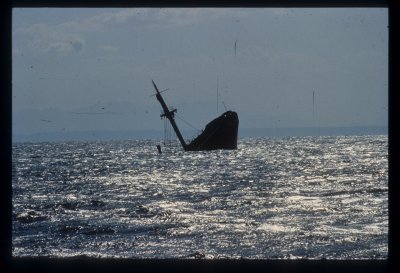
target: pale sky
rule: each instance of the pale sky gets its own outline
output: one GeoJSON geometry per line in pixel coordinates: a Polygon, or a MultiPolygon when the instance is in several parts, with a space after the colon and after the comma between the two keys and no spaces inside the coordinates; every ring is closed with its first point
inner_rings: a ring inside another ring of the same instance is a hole
{"type": "MultiPolygon", "coordinates": [[[[12,15],[12,94],[13,133],[20,134],[67,131],[119,131],[163,129],[163,123],[159,117],[161,108],[155,97],[151,82],[152,78],[161,90],[168,89],[163,95],[168,105],[177,107],[179,116],[200,129],[227,109],[238,112],[241,128],[373,126],[388,126],[388,10],[384,8],[301,8],[296,9],[276,8],[183,8],[174,9],[146,8],[119,9],[97,8],[93,9],[71,8],[14,8],[12,15]],[[313,91],[316,99],[313,108],[313,91]]],[[[190,129],[177,118],[181,130],[190,129]]]]}

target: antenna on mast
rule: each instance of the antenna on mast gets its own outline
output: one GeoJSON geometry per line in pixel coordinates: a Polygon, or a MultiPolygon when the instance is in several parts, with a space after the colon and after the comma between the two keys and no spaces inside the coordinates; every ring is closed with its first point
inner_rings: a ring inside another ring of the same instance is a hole
{"type": "Polygon", "coordinates": [[[218,103],[219,91],[218,93],[219,89],[218,91],[219,87],[219,79],[217,75],[217,115],[219,111],[218,112],[218,107],[219,101],[218,103]]]}
{"type": "Polygon", "coordinates": [[[234,49],[235,55],[236,56],[237,42],[239,40],[236,40],[234,45],[234,49]]]}
{"type": "Polygon", "coordinates": [[[313,118],[314,116],[314,102],[315,92],[313,90],[313,118]]]}

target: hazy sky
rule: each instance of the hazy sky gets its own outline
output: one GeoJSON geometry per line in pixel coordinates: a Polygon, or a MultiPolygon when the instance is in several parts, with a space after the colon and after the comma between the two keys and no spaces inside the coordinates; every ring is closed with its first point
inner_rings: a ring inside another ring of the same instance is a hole
{"type": "MultiPolygon", "coordinates": [[[[13,12],[12,40],[13,132],[17,134],[44,132],[71,131],[164,129],[159,116],[161,108],[155,97],[151,82],[152,78],[161,90],[169,88],[163,95],[168,105],[178,107],[178,115],[200,129],[227,108],[238,112],[241,128],[368,126],[388,126],[388,11],[384,8],[320,8],[316,9],[250,8],[183,8],[179,9],[137,8],[130,9],[16,8],[13,12]],[[313,108],[313,91],[316,96],[313,108]]],[[[183,129],[191,129],[177,119],[178,125],[183,129]]]]}

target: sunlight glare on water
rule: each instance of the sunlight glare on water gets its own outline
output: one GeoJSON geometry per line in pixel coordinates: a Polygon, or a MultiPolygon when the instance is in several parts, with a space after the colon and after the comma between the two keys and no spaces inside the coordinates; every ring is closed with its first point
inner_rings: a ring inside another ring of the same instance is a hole
{"type": "Polygon", "coordinates": [[[270,259],[278,258],[379,259],[387,258],[388,230],[388,159],[387,136],[248,138],[239,140],[237,151],[220,150],[205,152],[184,152],[177,146],[164,149],[162,154],[158,154],[153,141],[121,141],[26,143],[13,143],[13,225],[12,250],[13,256],[41,256],[60,257],[82,255],[97,257],[154,258],[233,258],[270,259]]]}

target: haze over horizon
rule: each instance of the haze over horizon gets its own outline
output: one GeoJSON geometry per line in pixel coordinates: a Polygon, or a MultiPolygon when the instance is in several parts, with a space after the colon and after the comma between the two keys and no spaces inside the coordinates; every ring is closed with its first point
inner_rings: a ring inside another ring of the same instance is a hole
{"type": "MultiPolygon", "coordinates": [[[[151,80],[155,81],[160,90],[170,89],[162,94],[168,105],[178,108],[178,115],[197,129],[203,129],[206,124],[227,109],[236,111],[239,116],[239,128],[271,128],[380,127],[388,127],[388,10],[384,8],[169,8],[14,8],[12,23],[12,130],[14,135],[79,132],[99,132],[162,130],[164,125],[159,116],[161,108],[155,98],[151,80]]],[[[192,130],[186,124],[177,117],[177,122],[181,130],[192,130]]]]}

